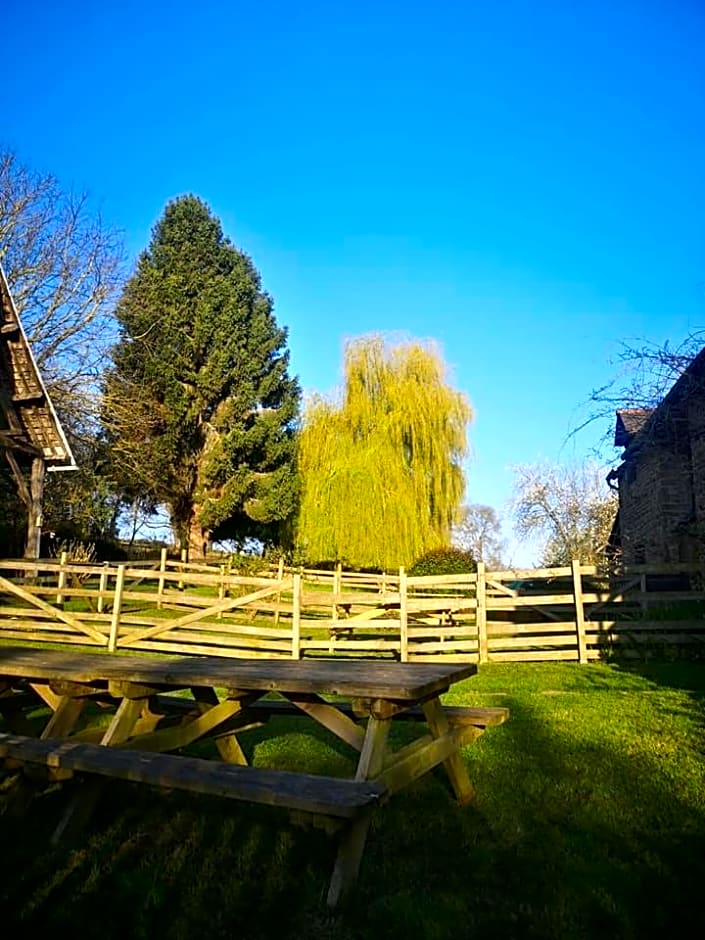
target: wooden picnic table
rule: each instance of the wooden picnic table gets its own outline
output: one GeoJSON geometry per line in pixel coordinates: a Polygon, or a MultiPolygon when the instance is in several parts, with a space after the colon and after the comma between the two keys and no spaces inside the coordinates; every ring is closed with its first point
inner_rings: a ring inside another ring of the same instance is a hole
{"type": "Polygon", "coordinates": [[[94,783],[77,791],[54,835],[58,838],[87,818],[98,794],[100,777],[110,777],[283,807],[313,823],[341,833],[327,901],[334,908],[356,880],[373,808],[442,762],[459,804],[467,803],[473,792],[459,748],[509,716],[506,709],[464,709],[443,707],[439,697],[457,682],[476,674],[475,664],[405,664],[382,661],[317,660],[237,660],[214,657],[141,657],[0,647],[0,711],[8,732],[0,734],[0,757],[12,767],[41,766],[53,781],[86,774],[94,783]],[[274,716],[290,713],[309,716],[359,753],[354,778],[346,779],[250,767],[239,739],[246,730],[261,726],[274,716]],[[425,721],[428,732],[396,751],[389,745],[389,729],[393,720],[425,721]],[[221,760],[206,760],[175,753],[196,741],[213,736],[221,760]],[[109,727],[98,729],[83,721],[86,704],[95,700],[112,711],[109,727]],[[50,716],[39,733],[26,716],[40,702],[50,706],[50,716]],[[169,694],[188,691],[189,699],[169,694]]]}

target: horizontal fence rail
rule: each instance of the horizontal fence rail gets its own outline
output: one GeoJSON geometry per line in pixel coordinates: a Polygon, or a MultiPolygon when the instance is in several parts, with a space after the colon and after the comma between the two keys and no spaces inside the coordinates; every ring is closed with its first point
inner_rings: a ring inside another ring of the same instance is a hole
{"type": "Polygon", "coordinates": [[[229,564],[190,563],[168,558],[164,550],[157,564],[76,564],[65,558],[42,561],[0,560],[0,639],[85,645],[116,651],[137,650],[247,657],[298,658],[305,656],[385,656],[406,661],[589,661],[610,656],[632,657],[705,654],[705,573],[702,565],[638,566],[607,574],[577,561],[562,568],[487,570],[481,562],[473,574],[413,577],[405,573],[379,574],[285,567],[283,563],[251,573],[239,572],[229,564]]]}

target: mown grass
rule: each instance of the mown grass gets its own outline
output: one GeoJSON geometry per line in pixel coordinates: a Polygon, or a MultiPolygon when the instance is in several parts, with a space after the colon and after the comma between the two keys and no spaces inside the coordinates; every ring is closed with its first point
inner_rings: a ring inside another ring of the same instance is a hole
{"type": "MultiPolygon", "coordinates": [[[[669,935],[677,923],[684,936],[700,935],[705,924],[701,895],[705,871],[705,666],[669,663],[626,670],[615,665],[518,664],[482,667],[479,676],[453,688],[449,703],[509,706],[512,719],[464,751],[478,793],[474,804],[461,810],[452,802],[442,771],[425,778],[396,797],[375,816],[357,888],[347,910],[334,916],[326,914],[324,900],[335,847],[323,832],[293,828],[282,813],[176,793],[165,794],[116,784],[108,788],[88,833],[76,844],[50,852],[47,841],[67,795],[54,789],[35,799],[23,818],[6,813],[0,819],[0,895],[5,929],[28,935],[41,927],[91,938],[285,938],[351,938],[586,937],[642,938],[669,935]]],[[[344,746],[303,719],[281,719],[244,739],[254,764],[337,774],[349,774],[354,764],[344,746]]],[[[415,731],[401,724],[394,732],[399,744],[415,731]]]]}

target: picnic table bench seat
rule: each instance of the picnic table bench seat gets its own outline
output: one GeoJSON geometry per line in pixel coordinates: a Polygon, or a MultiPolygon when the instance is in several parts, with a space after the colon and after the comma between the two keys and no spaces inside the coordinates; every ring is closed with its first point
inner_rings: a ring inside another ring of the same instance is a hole
{"type": "Polygon", "coordinates": [[[385,794],[385,788],[379,783],[242,766],[221,761],[127,749],[113,748],[61,739],[41,739],[18,735],[0,734],[0,758],[9,761],[42,765],[54,770],[92,774],[171,789],[177,789],[315,814],[349,819],[366,807],[376,805],[385,794]]]}
{"type": "MultiPolygon", "coordinates": [[[[504,707],[488,707],[444,706],[444,712],[450,725],[472,725],[481,729],[499,726],[508,720],[511,711],[504,707]]],[[[300,716],[301,712],[297,706],[290,702],[270,699],[263,699],[249,706],[248,713],[249,718],[265,721],[272,718],[300,716]]],[[[154,707],[178,714],[194,713],[194,703],[187,699],[164,695],[158,695],[153,698],[154,707]]],[[[418,722],[426,721],[422,706],[412,706],[401,713],[400,719],[418,722]]],[[[336,707],[338,711],[350,718],[358,718],[355,705],[347,702],[337,702],[336,707]]],[[[222,733],[228,731],[231,723],[225,723],[221,729],[222,733]]]]}

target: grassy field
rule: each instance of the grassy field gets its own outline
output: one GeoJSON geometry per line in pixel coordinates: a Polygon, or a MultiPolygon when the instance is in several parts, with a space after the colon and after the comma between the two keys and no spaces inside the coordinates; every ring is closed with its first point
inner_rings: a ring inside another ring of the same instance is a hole
{"type": "MultiPolygon", "coordinates": [[[[321,831],[292,828],[284,815],[226,802],[114,785],[105,794],[90,830],[80,843],[50,852],[47,842],[66,795],[54,789],[36,798],[23,818],[5,812],[0,818],[0,907],[7,936],[43,928],[88,938],[242,938],[404,938],[642,938],[669,935],[678,927],[683,936],[701,935],[705,922],[701,892],[705,876],[705,665],[667,664],[624,669],[614,665],[507,665],[482,667],[479,676],[455,688],[449,703],[509,706],[513,717],[464,752],[477,788],[476,803],[462,810],[453,804],[442,772],[429,776],[395,798],[375,816],[357,888],[348,910],[333,917],[325,912],[324,902],[335,846],[321,831]]],[[[300,720],[282,719],[244,740],[256,765],[348,774],[353,766],[344,746],[300,720]]],[[[401,742],[410,730],[401,724],[395,734],[401,742]]]]}

